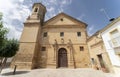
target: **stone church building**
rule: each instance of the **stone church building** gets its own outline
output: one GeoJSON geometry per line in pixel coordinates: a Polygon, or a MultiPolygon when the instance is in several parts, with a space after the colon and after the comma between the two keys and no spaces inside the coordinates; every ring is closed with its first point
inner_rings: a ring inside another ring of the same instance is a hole
{"type": "Polygon", "coordinates": [[[87,24],[72,17],[64,13],[60,13],[52,18],[46,21],[44,21],[46,11],[46,7],[40,3],[35,3],[32,8],[32,12],[31,14],[24,23],[24,26],[22,34],[20,40],[20,44],[18,53],[16,55],[12,61],[11,65],[13,68],[16,64],[17,66],[17,68],[25,68],[29,69],[40,68],[86,68],[90,67],[90,56],[88,51],[87,42],[87,32],[86,27],[87,29],[87,24]]]}

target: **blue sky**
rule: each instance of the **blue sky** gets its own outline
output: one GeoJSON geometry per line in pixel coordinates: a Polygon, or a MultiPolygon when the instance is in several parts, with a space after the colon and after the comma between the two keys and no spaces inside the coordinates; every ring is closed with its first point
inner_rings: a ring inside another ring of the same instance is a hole
{"type": "Polygon", "coordinates": [[[96,31],[101,29],[106,26],[106,25],[110,23],[108,19],[102,11],[99,10],[104,9],[110,18],[115,18],[120,16],[120,8],[119,10],[120,4],[120,0],[0,0],[0,12],[4,13],[3,14],[4,26],[10,29],[10,31],[8,35],[9,38],[15,38],[19,39],[22,31],[23,29],[23,23],[31,12],[31,8],[33,4],[33,3],[38,2],[42,2],[46,7],[47,8],[46,19],[47,20],[61,12],[63,12],[71,16],[84,22],[88,24],[88,26],[87,30],[89,35],[91,35],[96,32],[96,31]]]}

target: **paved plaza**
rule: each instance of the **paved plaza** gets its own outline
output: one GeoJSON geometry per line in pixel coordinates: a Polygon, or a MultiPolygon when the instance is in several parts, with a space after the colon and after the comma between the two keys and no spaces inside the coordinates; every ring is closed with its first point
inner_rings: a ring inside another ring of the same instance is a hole
{"type": "Polygon", "coordinates": [[[120,76],[116,75],[112,73],[105,73],[99,70],[96,70],[89,68],[73,69],[42,69],[28,70],[17,70],[15,75],[13,75],[13,69],[12,69],[6,68],[8,69],[4,69],[1,74],[0,77],[120,77],[120,76]]]}

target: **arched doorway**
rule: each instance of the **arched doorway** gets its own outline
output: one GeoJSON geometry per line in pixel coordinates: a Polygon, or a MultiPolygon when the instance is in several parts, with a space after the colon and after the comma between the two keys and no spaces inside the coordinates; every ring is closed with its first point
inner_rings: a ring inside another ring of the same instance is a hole
{"type": "Polygon", "coordinates": [[[61,67],[68,67],[68,63],[67,54],[67,50],[64,48],[60,48],[58,52],[58,68],[61,67]]]}

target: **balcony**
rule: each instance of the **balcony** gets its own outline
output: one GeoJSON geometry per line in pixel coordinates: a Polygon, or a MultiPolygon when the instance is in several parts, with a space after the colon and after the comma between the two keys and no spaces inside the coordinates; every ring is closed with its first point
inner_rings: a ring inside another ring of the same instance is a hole
{"type": "Polygon", "coordinates": [[[120,54],[120,36],[119,36],[115,38],[114,38],[109,41],[110,46],[113,47],[113,48],[115,52],[115,54],[120,54]]]}
{"type": "Polygon", "coordinates": [[[115,54],[119,55],[120,53],[120,47],[116,47],[114,48],[115,54]]]}

